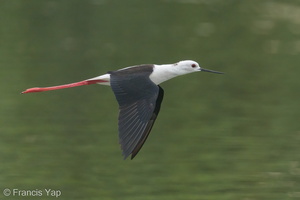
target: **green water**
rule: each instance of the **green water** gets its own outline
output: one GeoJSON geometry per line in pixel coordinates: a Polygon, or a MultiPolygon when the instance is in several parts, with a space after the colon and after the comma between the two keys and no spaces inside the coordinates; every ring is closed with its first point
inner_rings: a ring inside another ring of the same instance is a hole
{"type": "Polygon", "coordinates": [[[300,1],[222,0],[162,0],[144,1],[74,0],[70,1],[42,0],[1,0],[0,5],[0,62],[1,68],[0,79],[1,101],[0,114],[0,199],[79,199],[172,200],[258,200],[300,199],[300,107],[299,103],[300,24],[300,1]],[[42,93],[19,95],[24,89],[37,86],[50,86],[78,81],[104,74],[108,71],[132,65],[146,63],[172,63],[186,59],[196,60],[205,68],[222,71],[225,75],[197,73],[179,77],[162,84],[165,94],[160,115],[145,145],[134,160],[123,160],[118,142],[117,129],[118,106],[110,87],[94,85],[42,93]],[[62,192],[58,198],[47,195],[45,188],[62,192]],[[21,195],[25,191],[41,191],[40,196],[21,195]],[[12,193],[7,197],[2,194],[7,187],[12,193]]]}

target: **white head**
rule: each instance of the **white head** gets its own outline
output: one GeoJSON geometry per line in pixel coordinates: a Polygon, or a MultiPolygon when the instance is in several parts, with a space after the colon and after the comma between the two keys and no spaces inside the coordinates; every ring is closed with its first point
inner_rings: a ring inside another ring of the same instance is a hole
{"type": "Polygon", "coordinates": [[[178,76],[201,71],[216,73],[221,73],[223,72],[219,72],[205,69],[201,68],[197,62],[190,60],[183,60],[185,61],[180,61],[176,63],[172,64],[158,65],[154,65],[154,70],[152,74],[151,73],[150,78],[155,84],[159,84],[170,79],[178,76]]]}
{"type": "Polygon", "coordinates": [[[201,69],[198,63],[194,61],[190,60],[183,60],[185,61],[180,61],[176,63],[172,64],[174,65],[174,68],[178,74],[178,75],[182,75],[194,72],[201,71],[201,69]]]}
{"type": "Polygon", "coordinates": [[[222,72],[215,71],[201,68],[197,62],[190,60],[183,60],[185,61],[180,61],[177,63],[173,64],[176,69],[176,70],[178,73],[178,75],[182,75],[194,72],[202,71],[207,72],[217,73],[222,74],[222,72]]]}

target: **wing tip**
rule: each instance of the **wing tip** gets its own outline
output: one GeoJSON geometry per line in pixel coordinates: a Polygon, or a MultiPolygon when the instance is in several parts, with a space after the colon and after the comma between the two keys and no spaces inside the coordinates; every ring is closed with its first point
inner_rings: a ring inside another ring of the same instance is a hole
{"type": "Polygon", "coordinates": [[[136,153],[132,153],[131,156],[131,160],[133,160],[133,158],[138,154],[136,153]]]}
{"type": "Polygon", "coordinates": [[[136,147],[131,151],[130,152],[126,152],[126,151],[123,147],[122,149],[122,144],[121,146],[123,158],[123,160],[126,160],[130,155],[130,159],[133,160],[134,157],[135,159],[135,157],[138,153],[141,148],[140,147],[137,151],[136,147]]]}
{"type": "Polygon", "coordinates": [[[132,153],[126,154],[125,155],[123,151],[123,160],[126,160],[130,155],[131,154],[130,160],[131,158],[131,160],[137,155],[132,153]]]}

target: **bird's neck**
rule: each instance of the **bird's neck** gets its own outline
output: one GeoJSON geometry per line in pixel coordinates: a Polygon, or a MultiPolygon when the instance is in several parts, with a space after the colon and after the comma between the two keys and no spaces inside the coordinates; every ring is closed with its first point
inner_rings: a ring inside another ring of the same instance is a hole
{"type": "Polygon", "coordinates": [[[153,71],[151,75],[150,76],[151,81],[152,81],[157,85],[163,82],[173,78],[180,75],[175,69],[173,64],[166,64],[164,65],[154,65],[153,71]]]}

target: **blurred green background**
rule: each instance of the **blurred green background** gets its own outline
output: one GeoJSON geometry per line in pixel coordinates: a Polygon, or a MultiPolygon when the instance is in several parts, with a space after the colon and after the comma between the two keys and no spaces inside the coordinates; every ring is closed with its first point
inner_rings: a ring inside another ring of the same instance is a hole
{"type": "Polygon", "coordinates": [[[0,80],[1,99],[0,118],[0,199],[55,199],[44,192],[42,197],[11,195],[7,198],[2,194],[4,189],[33,190],[53,189],[62,191],[60,199],[182,200],[198,199],[215,200],[279,200],[300,198],[300,108],[299,104],[300,20],[300,2],[296,0],[153,0],[149,1],[71,0],[0,0],[0,63],[1,67],[0,80]],[[37,86],[50,86],[74,82],[97,76],[113,70],[137,64],[149,63],[164,64],[187,59],[197,60],[202,67],[225,72],[225,76],[207,73],[196,73],[176,78],[160,85],[165,89],[165,96],[160,115],[145,145],[134,160],[123,160],[118,142],[117,129],[118,106],[110,87],[94,85],[48,92],[19,95],[24,89],[37,86]]]}

